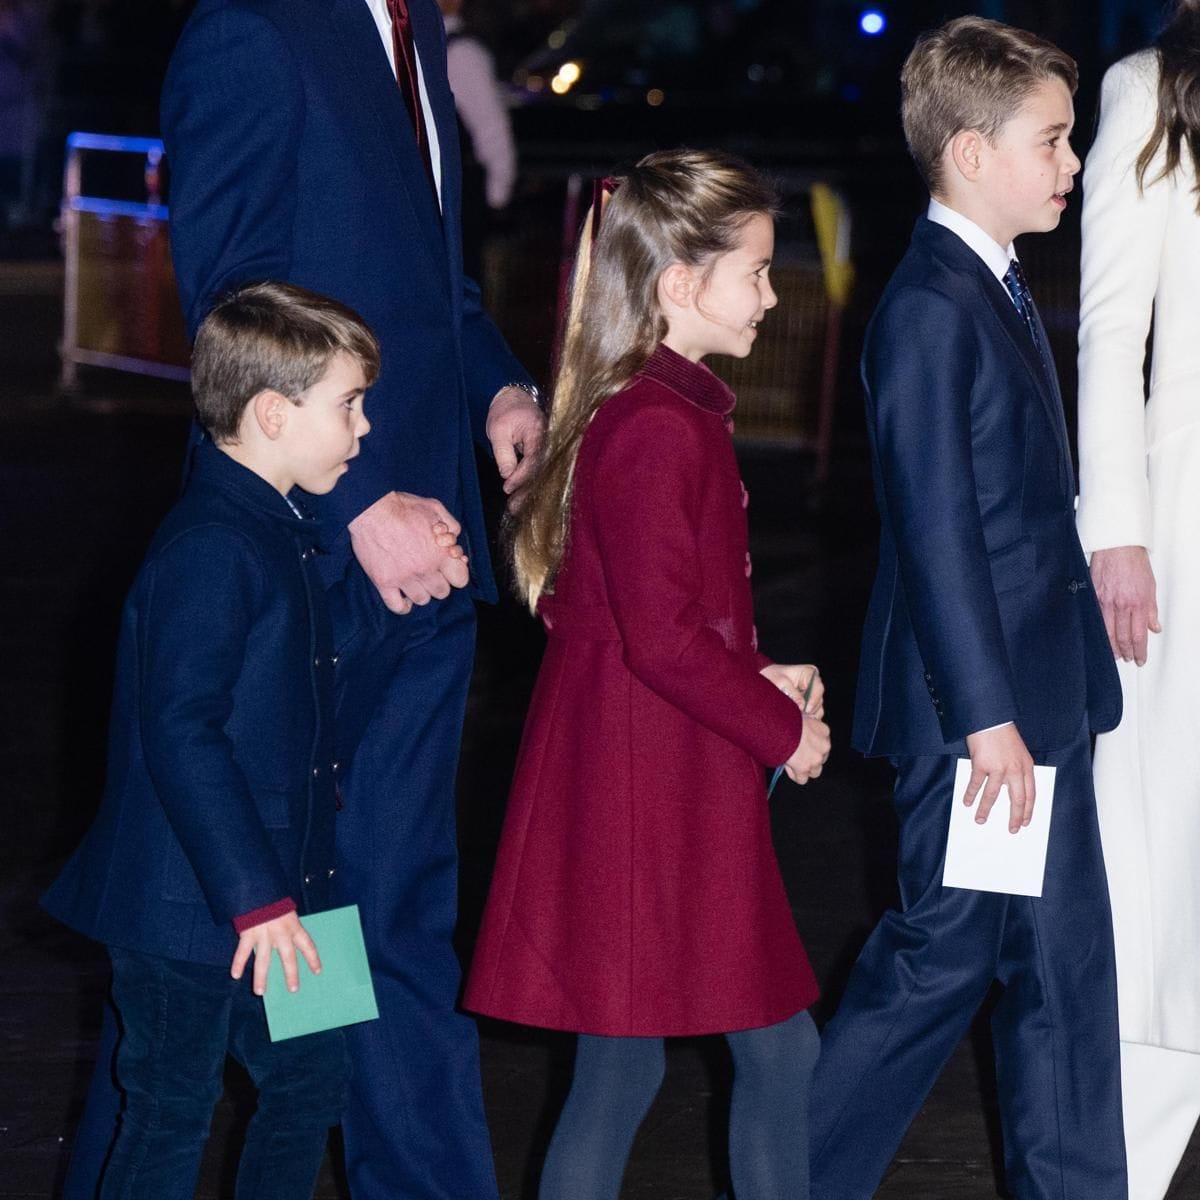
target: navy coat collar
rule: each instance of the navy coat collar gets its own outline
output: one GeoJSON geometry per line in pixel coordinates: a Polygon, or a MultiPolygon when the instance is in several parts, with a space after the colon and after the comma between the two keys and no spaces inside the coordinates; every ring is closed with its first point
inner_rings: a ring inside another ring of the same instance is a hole
{"type": "Polygon", "coordinates": [[[324,546],[322,523],[307,510],[305,493],[296,489],[286,498],[264,479],[219,449],[207,435],[195,447],[188,486],[208,486],[220,491],[240,506],[285,525],[288,532],[316,546],[324,546]]]}
{"type": "Polygon", "coordinates": [[[954,232],[921,215],[914,228],[913,242],[956,272],[973,275],[979,282],[979,288],[1032,378],[1056,435],[1066,468],[1069,474],[1071,460],[1061,396],[1052,353],[1040,316],[1035,312],[1035,322],[1041,350],[1034,343],[1004,284],[998,280],[984,261],[954,232]]]}

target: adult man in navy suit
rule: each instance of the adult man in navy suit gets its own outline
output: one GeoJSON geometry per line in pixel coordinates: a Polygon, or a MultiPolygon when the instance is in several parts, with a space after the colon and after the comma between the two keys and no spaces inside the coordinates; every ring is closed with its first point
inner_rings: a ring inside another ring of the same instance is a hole
{"type": "Polygon", "coordinates": [[[996,980],[1004,987],[992,1016],[1007,1182],[1019,1200],[1124,1200],[1127,1193],[1121,1119],[1112,931],[1091,779],[1089,731],[1112,729],[1122,712],[1115,670],[1073,522],[1074,483],[1064,418],[1049,346],[1011,246],[1015,235],[1055,228],[1080,165],[1070,146],[1076,70],[1069,57],[1039,38],[980,18],[962,18],[919,40],[903,74],[905,133],[933,198],[871,321],[862,360],[875,486],[881,517],[880,561],[864,632],[854,731],[854,746],[895,764],[901,909],[886,913],[862,951],[837,1014],[825,1030],[812,1099],[812,1194],[815,1200],[869,1200],[935,1079],[996,980]],[[976,820],[1002,821],[1020,838],[1036,803],[1033,762],[1058,768],[1043,891],[1038,899],[941,886],[951,806],[980,797],[976,820]],[[973,771],[964,797],[953,795],[957,759],[969,755],[973,771]],[[1003,785],[1010,797],[991,811],[1003,785]]]}
{"type": "MultiPolygon", "coordinates": [[[[461,271],[459,141],[436,0],[200,0],[176,48],[163,93],[162,124],[171,171],[171,245],[184,309],[193,332],[217,294],[251,279],[283,279],[337,298],[362,314],[381,342],[383,368],[371,395],[373,439],[320,513],[329,526],[343,530],[325,563],[328,580],[339,578],[353,554],[362,568],[358,634],[339,649],[337,689],[345,745],[362,739],[340,781],[337,892],[360,906],[382,1019],[349,1030],[355,1082],[343,1124],[348,1174],[355,1200],[397,1196],[477,1200],[496,1193],[481,1096],[476,1027],[455,1009],[460,969],[450,942],[455,921],[457,861],[453,786],[474,643],[474,599],[494,599],[472,443],[489,445],[510,494],[523,483],[544,426],[529,379],[481,308],[479,290],[461,271]],[[432,531],[439,520],[460,535],[465,558],[438,547],[432,531]]],[[[86,1194],[86,1147],[71,1168],[74,1194],[86,1194]]]]}

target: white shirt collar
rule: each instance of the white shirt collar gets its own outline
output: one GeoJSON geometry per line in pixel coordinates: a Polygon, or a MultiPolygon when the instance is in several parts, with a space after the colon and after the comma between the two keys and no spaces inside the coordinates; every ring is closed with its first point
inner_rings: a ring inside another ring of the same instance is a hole
{"type": "Polygon", "coordinates": [[[926,215],[930,221],[945,227],[955,234],[980,257],[997,279],[1002,282],[1012,260],[1018,258],[1012,242],[1005,250],[980,227],[962,214],[931,198],[926,215]]]}

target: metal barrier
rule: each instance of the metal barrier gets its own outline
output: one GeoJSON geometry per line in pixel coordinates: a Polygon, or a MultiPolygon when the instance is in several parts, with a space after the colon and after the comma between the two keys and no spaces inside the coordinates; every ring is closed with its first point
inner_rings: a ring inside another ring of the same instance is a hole
{"type": "Polygon", "coordinates": [[[168,244],[167,209],[163,202],[163,147],[160,140],[76,132],[67,137],[62,214],[65,290],[60,382],[65,390],[76,387],[79,365],[96,366],[180,380],[188,379],[189,346],[176,290],[168,244]]]}

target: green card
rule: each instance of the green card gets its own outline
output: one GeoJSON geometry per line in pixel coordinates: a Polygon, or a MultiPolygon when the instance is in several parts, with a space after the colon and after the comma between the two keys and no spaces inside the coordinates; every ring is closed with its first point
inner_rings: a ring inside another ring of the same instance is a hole
{"type": "Polygon", "coordinates": [[[287,992],[282,965],[274,952],[269,966],[267,989],[263,996],[271,1041],[277,1041],[374,1019],[378,1014],[357,905],[351,905],[302,917],[301,922],[316,945],[322,967],[321,975],[314,975],[303,957],[298,954],[299,990],[294,993],[287,992]]]}

